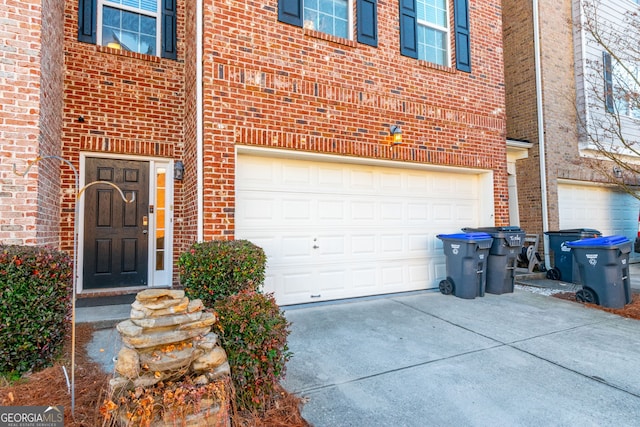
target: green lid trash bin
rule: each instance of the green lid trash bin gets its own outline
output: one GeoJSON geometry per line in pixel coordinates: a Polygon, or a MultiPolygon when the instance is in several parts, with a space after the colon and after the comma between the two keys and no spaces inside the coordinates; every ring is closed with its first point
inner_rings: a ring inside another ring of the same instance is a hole
{"type": "Polygon", "coordinates": [[[631,302],[631,295],[629,271],[629,254],[631,250],[631,241],[624,236],[607,236],[580,240],[566,243],[570,247],[577,267],[583,289],[575,293],[578,301],[598,304],[604,307],[613,308],[621,308],[631,302]]]}
{"type": "Polygon", "coordinates": [[[436,237],[443,241],[443,248],[446,259],[446,268],[447,278],[441,281],[439,285],[440,292],[446,295],[451,294],[464,299],[472,299],[478,296],[484,296],[486,283],[486,266],[488,254],[493,240],[490,234],[479,232],[471,233],[441,234],[436,237]]]}

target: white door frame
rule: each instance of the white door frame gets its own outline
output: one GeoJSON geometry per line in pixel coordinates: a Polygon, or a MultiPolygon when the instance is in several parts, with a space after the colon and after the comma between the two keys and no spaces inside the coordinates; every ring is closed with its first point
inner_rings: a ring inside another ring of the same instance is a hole
{"type": "MultiPolygon", "coordinates": [[[[118,291],[136,290],[155,287],[171,287],[173,275],[173,235],[174,213],[174,168],[174,159],[141,156],[87,152],[80,152],[79,182],[80,190],[85,187],[86,159],[92,158],[126,160],[137,161],[145,161],[149,163],[149,205],[154,207],[154,214],[149,214],[148,239],[148,278],[146,287],[117,288],[118,291]],[[165,179],[165,220],[164,227],[165,249],[163,255],[164,270],[156,272],[156,241],[155,237],[157,228],[155,213],[157,209],[156,202],[157,187],[156,182],[156,175],[163,167],[166,174],[165,179]]],[[[77,275],[77,293],[83,293],[84,244],[84,221],[78,220],[78,232],[77,275]]],[[[79,204],[77,211],[80,218],[84,218],[84,198],[81,197],[75,201],[79,204]]],[[[84,291],[84,293],[100,293],[111,289],[92,289],[84,291]]]]}

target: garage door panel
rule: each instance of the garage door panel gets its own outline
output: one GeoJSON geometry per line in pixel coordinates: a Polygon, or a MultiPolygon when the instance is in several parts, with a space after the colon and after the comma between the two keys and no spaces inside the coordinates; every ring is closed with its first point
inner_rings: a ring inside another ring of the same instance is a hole
{"type": "Polygon", "coordinates": [[[381,252],[388,255],[393,255],[400,256],[403,252],[403,235],[397,234],[399,235],[385,235],[381,236],[380,240],[381,244],[381,252]]]}
{"type": "Polygon", "coordinates": [[[640,202],[634,197],[628,194],[616,191],[612,188],[572,184],[560,184],[558,188],[558,201],[560,217],[560,229],[579,228],[593,228],[599,230],[605,235],[623,235],[631,239],[635,238],[638,225],[637,221],[640,202]]]}
{"type": "Polygon", "coordinates": [[[393,288],[394,289],[402,289],[405,282],[404,277],[404,270],[403,266],[393,265],[386,264],[381,267],[382,273],[382,288],[385,289],[393,288]]]}
{"type": "Polygon", "coordinates": [[[436,282],[444,276],[444,258],[441,245],[435,234],[454,232],[465,226],[478,226],[479,194],[471,194],[477,187],[478,176],[466,174],[456,177],[449,173],[396,169],[372,166],[315,162],[299,160],[240,155],[238,159],[236,189],[236,237],[250,240],[262,247],[268,257],[265,290],[275,292],[278,303],[282,305],[438,287],[436,282]],[[465,197],[453,193],[455,188],[464,193],[465,197]]]}
{"type": "Polygon", "coordinates": [[[309,243],[311,239],[309,235],[302,236],[286,236],[281,239],[280,248],[281,255],[293,261],[299,261],[308,262],[308,259],[311,255],[313,250],[309,243]]]}
{"type": "Polygon", "coordinates": [[[344,235],[338,236],[331,236],[323,235],[313,244],[318,247],[319,255],[322,256],[343,256],[347,255],[347,249],[344,235]]]}
{"type": "Polygon", "coordinates": [[[365,256],[369,256],[375,253],[376,249],[376,239],[374,233],[367,235],[354,235],[351,240],[352,244],[352,254],[355,256],[361,255],[365,256]]]}

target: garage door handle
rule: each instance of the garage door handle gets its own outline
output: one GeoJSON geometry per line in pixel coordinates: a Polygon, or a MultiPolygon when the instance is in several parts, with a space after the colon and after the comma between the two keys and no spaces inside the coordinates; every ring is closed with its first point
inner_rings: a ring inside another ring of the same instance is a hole
{"type": "Polygon", "coordinates": [[[313,249],[318,249],[319,247],[320,246],[314,245],[313,244],[313,249]]]}

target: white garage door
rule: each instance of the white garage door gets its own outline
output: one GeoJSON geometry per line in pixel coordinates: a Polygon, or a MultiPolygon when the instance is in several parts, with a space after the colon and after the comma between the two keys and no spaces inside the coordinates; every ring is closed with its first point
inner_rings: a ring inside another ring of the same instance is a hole
{"type": "Polygon", "coordinates": [[[638,227],[638,215],[640,203],[636,198],[626,193],[617,191],[610,187],[602,187],[587,185],[561,183],[558,187],[559,221],[560,229],[585,228],[590,228],[598,230],[604,235],[623,235],[633,241],[637,235],[638,227]]]}
{"type": "Polygon", "coordinates": [[[283,305],[432,288],[447,275],[441,241],[434,236],[441,233],[459,232],[462,226],[476,226],[479,222],[479,175],[437,172],[245,155],[239,155],[236,171],[236,238],[250,240],[264,249],[268,258],[265,291],[274,293],[279,304],[283,305]]]}

